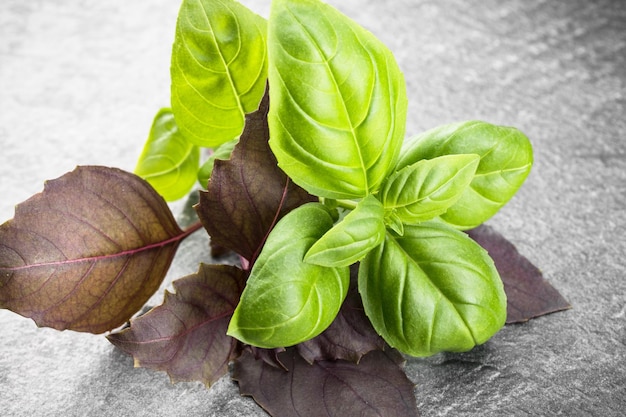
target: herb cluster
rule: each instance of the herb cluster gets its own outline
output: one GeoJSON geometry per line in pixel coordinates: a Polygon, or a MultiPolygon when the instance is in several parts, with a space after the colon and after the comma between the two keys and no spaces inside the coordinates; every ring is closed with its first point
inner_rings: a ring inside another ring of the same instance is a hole
{"type": "MultiPolygon", "coordinates": [[[[489,339],[506,321],[506,297],[497,270],[484,250],[457,229],[470,229],[484,222],[512,197],[528,175],[532,164],[532,148],[527,138],[518,130],[474,121],[440,127],[404,142],[407,102],[404,78],[391,52],[373,35],[331,7],[320,2],[274,0],[268,22],[236,2],[208,1],[200,14],[197,2],[185,2],[180,14],[172,58],[172,110],[183,137],[188,139],[187,146],[217,147],[216,155],[224,157],[240,133],[247,113],[257,108],[269,82],[269,146],[286,176],[318,200],[293,210],[273,228],[257,258],[246,258],[253,267],[227,333],[247,344],[265,348],[292,346],[317,336],[334,322],[349,288],[349,266],[360,262],[358,286],[366,312],[377,332],[392,346],[414,356],[430,355],[442,350],[466,350],[489,339]]],[[[151,151],[147,148],[143,161],[151,161],[151,151]]],[[[202,168],[202,177],[209,176],[209,169],[202,168]]],[[[149,172],[142,163],[138,172],[149,172]]]]}
{"type": "Polygon", "coordinates": [[[567,303],[509,243],[486,226],[480,226],[510,200],[529,174],[533,160],[531,143],[519,130],[474,120],[441,126],[405,140],[407,100],[404,78],[392,54],[374,35],[320,0],[274,0],[267,21],[234,0],[184,0],[180,9],[172,55],[171,107],[158,111],[134,175],[107,167],[82,167],[46,184],[45,191],[17,206],[15,218],[0,226],[0,306],[34,319],[41,326],[99,333],[114,330],[130,319],[159,287],[182,240],[204,226],[213,244],[239,254],[241,265],[201,265],[197,273],[174,282],[175,293],[166,292],[164,303],[132,321],[128,328],[109,334],[109,341],[134,356],[136,364],[166,371],[173,380],[201,380],[209,386],[227,372],[231,361],[242,392],[251,395],[272,415],[310,415],[322,399],[330,409],[357,416],[364,399],[383,415],[417,416],[412,384],[401,371],[402,354],[424,357],[442,351],[466,351],[489,340],[503,325],[568,307],[567,303]],[[196,209],[200,223],[181,231],[165,202],[187,196],[197,181],[203,186],[196,209]],[[284,378],[293,378],[289,389],[268,391],[262,387],[287,385],[284,378]],[[321,388],[330,373],[336,377],[332,391],[321,388]],[[532,287],[544,296],[535,299],[530,291],[506,291],[532,287]]]}

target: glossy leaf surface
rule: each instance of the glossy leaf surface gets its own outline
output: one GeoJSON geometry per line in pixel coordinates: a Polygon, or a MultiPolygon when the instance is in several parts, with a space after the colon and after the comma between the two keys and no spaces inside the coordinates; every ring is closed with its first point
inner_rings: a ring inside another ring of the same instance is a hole
{"type": "Polygon", "coordinates": [[[315,199],[292,182],[277,166],[268,144],[269,133],[267,123],[268,100],[264,100],[258,111],[248,115],[245,129],[229,160],[217,160],[206,192],[201,192],[197,212],[213,243],[237,252],[249,261],[253,261],[258,254],[270,230],[281,217],[296,207],[315,199]]]}
{"type": "Polygon", "coordinates": [[[241,394],[249,395],[272,416],[291,417],[314,416],[318,417],[357,416],[413,417],[419,416],[413,391],[414,385],[405,375],[401,366],[401,357],[395,352],[374,351],[364,356],[359,364],[346,361],[319,361],[311,365],[299,356],[293,348],[279,354],[279,358],[289,371],[273,367],[262,360],[256,360],[252,354],[246,353],[234,363],[233,379],[238,380],[241,394]]]}
{"type": "Polygon", "coordinates": [[[549,282],[545,280],[540,270],[526,258],[520,254],[513,244],[492,228],[486,225],[482,225],[467,232],[469,236],[487,250],[501,276],[507,296],[507,323],[519,323],[543,315],[571,308],[570,304],[562,296],[549,282]]]}
{"type": "Polygon", "coordinates": [[[377,198],[371,195],[359,202],[354,210],[349,213],[338,223],[316,242],[312,246],[306,254],[304,261],[318,265],[333,267],[349,266],[361,259],[371,250],[383,242],[385,235],[384,212],[383,206],[377,198]]]}
{"type": "Polygon", "coordinates": [[[272,134],[270,144],[280,166],[294,181],[312,194],[330,198],[346,198],[363,197],[377,190],[396,160],[404,134],[407,106],[404,79],[390,51],[370,33],[332,7],[317,0],[274,0],[272,4],[268,29],[269,66],[268,70],[272,105],[269,115],[269,123],[272,134]]]}
{"type": "Polygon", "coordinates": [[[340,359],[358,363],[364,355],[373,350],[383,350],[385,346],[384,340],[376,333],[364,311],[357,284],[358,264],[350,266],[350,288],[338,315],[328,328],[317,337],[301,343],[296,346],[299,354],[309,363],[322,360],[335,360],[340,359]]]}
{"type": "Polygon", "coordinates": [[[428,131],[408,141],[405,145],[398,163],[398,169],[424,159],[429,159],[448,154],[478,154],[481,158],[476,174],[469,187],[457,203],[441,216],[444,221],[460,229],[466,230],[478,226],[495,214],[502,206],[508,202],[521,186],[530,172],[533,161],[532,147],[527,137],[517,129],[510,127],[498,126],[479,121],[469,121],[445,125],[428,131]]]}
{"type": "Polygon", "coordinates": [[[96,333],[101,333],[120,326],[139,310],[158,288],[166,273],[180,241],[186,236],[177,225],[165,201],[145,181],[130,173],[111,168],[92,166],[83,166],[57,179],[46,182],[44,191],[17,206],[14,218],[0,226],[0,306],[32,319],[40,326],[96,333]]]}
{"type": "Polygon", "coordinates": [[[333,219],[327,208],[319,203],[308,203],[292,211],[280,220],[269,235],[261,253],[254,264],[239,304],[234,314],[228,329],[228,334],[250,345],[266,348],[284,347],[293,345],[315,337],[327,328],[335,318],[346,296],[349,285],[349,267],[331,268],[306,263],[302,260],[312,244],[332,227],[333,219]]]}
{"type": "Polygon", "coordinates": [[[147,180],[167,201],[173,201],[182,198],[188,193],[195,182],[199,166],[199,159],[200,155],[199,148],[188,141],[179,131],[170,109],[163,108],[155,116],[148,139],[140,156],[134,173],[147,180]]]}
{"type": "Polygon", "coordinates": [[[266,21],[235,0],[183,0],[179,13],[171,59],[171,105],[180,129],[188,140],[200,146],[213,147],[233,139],[240,135],[243,128],[246,114],[256,110],[266,88],[267,76],[266,21]]]}
{"type": "Polygon", "coordinates": [[[405,353],[415,356],[426,356],[442,351],[465,351],[486,341],[504,325],[506,317],[506,296],[495,266],[485,251],[465,234],[444,224],[432,222],[427,222],[412,226],[406,225],[403,237],[388,234],[384,244],[367,256],[360,266],[359,275],[359,287],[366,312],[374,327],[390,345],[405,353]]]}
{"type": "Polygon", "coordinates": [[[132,320],[130,327],[107,337],[116,346],[134,357],[135,365],[167,372],[173,382],[198,380],[209,386],[228,372],[228,364],[240,354],[237,341],[226,335],[227,326],[245,284],[245,273],[239,268],[223,265],[201,265],[198,273],[173,281],[175,293],[166,292],[163,304],[153,309],[144,315],[132,320]]]}
{"type": "Polygon", "coordinates": [[[432,219],[443,213],[459,199],[474,177],[480,158],[473,154],[462,154],[460,155],[448,155],[426,160],[421,160],[398,171],[389,177],[382,187],[380,196],[386,211],[394,213],[400,221],[407,223],[414,223],[432,219]]]}

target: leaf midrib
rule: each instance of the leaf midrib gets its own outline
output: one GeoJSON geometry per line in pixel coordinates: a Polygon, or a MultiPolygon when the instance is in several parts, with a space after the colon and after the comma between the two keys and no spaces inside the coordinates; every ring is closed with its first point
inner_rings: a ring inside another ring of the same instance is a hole
{"type": "MultiPolygon", "coordinates": [[[[221,49],[217,38],[208,17],[209,13],[206,9],[204,3],[200,2],[207,25],[211,29],[210,33],[223,66],[225,70],[225,75],[231,88],[234,97],[236,97],[237,107],[242,118],[245,118],[245,112],[243,108],[241,97],[237,89],[230,71],[229,64],[225,59],[224,54],[221,49]]],[[[238,21],[237,14],[227,5],[223,6],[228,9],[237,24],[237,32],[241,34],[239,19],[238,21]]],[[[237,57],[241,49],[241,42],[239,42],[239,48],[236,55],[237,57]]]]}
{"type": "MultiPolygon", "coordinates": [[[[330,75],[336,90],[338,94],[341,98],[341,102],[344,114],[349,123],[349,131],[352,137],[359,160],[362,171],[365,191],[369,191],[369,182],[367,174],[367,170],[361,149],[359,145],[358,136],[349,111],[347,107],[340,87],[339,86],[331,65],[329,64],[329,60],[315,39],[307,28],[297,16],[293,12],[289,11],[289,12],[297,23],[301,26],[304,32],[323,59],[323,62],[326,67],[328,72],[330,75]]],[[[359,38],[352,28],[348,27],[356,39],[361,43],[359,38]]],[[[368,57],[370,57],[368,52],[368,57]]]]}
{"type": "Polygon", "coordinates": [[[146,245],[131,249],[124,250],[114,253],[102,255],[87,256],[73,259],[64,259],[60,260],[36,263],[19,266],[0,267],[0,271],[15,272],[35,268],[63,266],[81,263],[99,262],[129,256],[133,256],[140,253],[154,249],[164,247],[173,244],[178,244],[192,233],[199,229],[197,227],[192,227],[167,239],[156,242],[146,245]]]}

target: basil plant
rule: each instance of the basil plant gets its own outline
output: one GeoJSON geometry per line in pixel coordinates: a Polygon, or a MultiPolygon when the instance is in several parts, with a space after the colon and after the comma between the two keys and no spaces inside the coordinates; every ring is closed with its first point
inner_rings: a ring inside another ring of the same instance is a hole
{"type": "Polygon", "coordinates": [[[255,110],[269,85],[269,144],[279,166],[292,181],[319,199],[292,210],[274,226],[253,265],[243,293],[228,327],[228,334],[247,344],[265,348],[287,347],[311,339],[325,330],[336,317],[349,289],[351,265],[358,264],[358,287],[366,313],[376,331],[393,347],[412,356],[426,356],[442,351],[465,351],[488,340],[506,323],[506,298],[501,280],[488,253],[463,232],[488,220],[515,194],[529,173],[533,160],[531,144],[519,130],[474,120],[442,126],[405,140],[407,97],[404,77],[389,49],[370,33],[332,7],[317,0],[273,0],[267,21],[234,0],[185,0],[180,11],[172,59],[172,110],[178,128],[152,136],[185,136],[189,148],[167,166],[150,168],[171,178],[168,184],[189,184],[176,177],[190,162],[206,181],[214,159],[210,158],[208,168],[198,167],[197,147],[210,147],[226,159],[243,128],[246,114],[255,110]]]}

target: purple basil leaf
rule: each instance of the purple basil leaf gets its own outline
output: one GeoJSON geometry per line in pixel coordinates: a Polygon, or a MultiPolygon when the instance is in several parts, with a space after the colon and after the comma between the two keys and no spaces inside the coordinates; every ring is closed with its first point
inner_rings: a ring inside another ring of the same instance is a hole
{"type": "Polygon", "coordinates": [[[239,382],[241,394],[250,396],[273,417],[327,417],[334,416],[348,417],[367,416],[402,417],[415,417],[419,415],[414,394],[414,384],[405,376],[400,363],[402,357],[394,351],[388,352],[379,350],[373,351],[364,356],[358,364],[348,361],[320,361],[310,364],[303,359],[293,347],[278,355],[288,371],[271,366],[261,360],[256,360],[251,353],[245,353],[235,361],[232,377],[239,382]]]}
{"type": "Polygon", "coordinates": [[[291,181],[278,167],[276,160],[268,145],[269,133],[267,122],[267,114],[269,107],[269,101],[267,93],[256,112],[247,115],[245,127],[239,142],[233,150],[230,160],[216,160],[214,168],[206,192],[201,192],[200,199],[197,209],[199,217],[215,243],[238,253],[252,263],[260,251],[268,233],[279,219],[289,211],[305,203],[317,200],[291,181]]]}
{"type": "Polygon", "coordinates": [[[287,370],[284,364],[281,363],[278,355],[286,350],[285,348],[279,348],[269,349],[254,347],[256,346],[247,345],[244,347],[254,355],[255,359],[264,361],[267,364],[280,369],[287,370]]]}
{"type": "Polygon", "coordinates": [[[0,306],[32,319],[41,326],[95,333],[101,333],[123,325],[135,313],[140,309],[161,284],[180,241],[189,234],[180,230],[166,203],[147,182],[135,175],[118,169],[95,166],[81,166],[57,179],[46,182],[44,190],[17,206],[14,218],[0,226],[0,306]]]}
{"type": "Polygon", "coordinates": [[[504,288],[507,295],[507,324],[524,322],[535,317],[571,308],[570,304],[561,296],[559,292],[544,279],[541,271],[517,251],[516,247],[492,228],[486,225],[482,225],[467,232],[469,236],[485,249],[492,258],[504,284],[504,288]]]}
{"type": "Polygon", "coordinates": [[[382,350],[386,344],[373,328],[369,319],[365,314],[360,295],[357,288],[358,265],[351,265],[350,272],[351,280],[348,294],[337,317],[329,327],[317,337],[301,343],[296,346],[301,356],[309,363],[319,360],[330,360],[341,359],[358,363],[362,356],[373,350],[382,350]]]}
{"type": "Polygon", "coordinates": [[[120,332],[109,335],[108,339],[116,346],[134,357],[136,365],[157,370],[166,371],[173,382],[198,380],[209,386],[215,382],[228,371],[228,363],[240,354],[239,343],[234,339],[226,335],[227,326],[243,289],[246,274],[240,268],[224,265],[202,265],[197,273],[174,281],[175,294],[166,292],[164,303],[132,321],[130,327],[120,332]]]}

